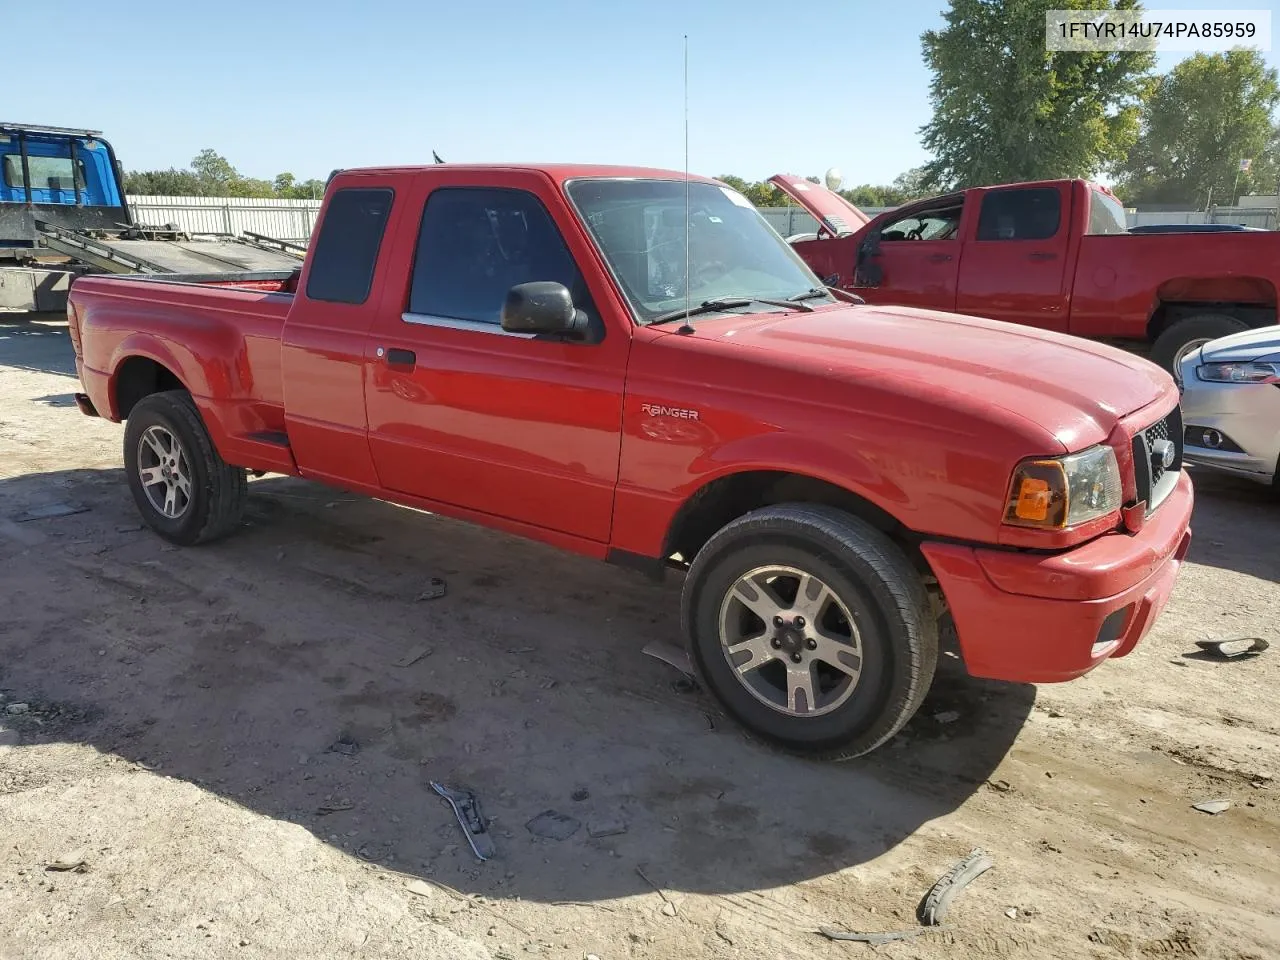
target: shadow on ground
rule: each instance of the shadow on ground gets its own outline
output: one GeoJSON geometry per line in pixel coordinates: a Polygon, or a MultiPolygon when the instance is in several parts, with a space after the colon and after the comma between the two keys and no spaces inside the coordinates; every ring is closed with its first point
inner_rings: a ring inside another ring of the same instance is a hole
{"type": "Polygon", "coordinates": [[[0,313],[0,365],[75,377],[75,357],[65,321],[43,314],[0,313]]]}
{"type": "Polygon", "coordinates": [[[656,585],[626,572],[492,532],[290,479],[269,477],[251,484],[251,519],[235,538],[217,545],[177,551],[140,528],[120,470],[81,470],[0,480],[0,561],[8,571],[0,595],[9,617],[0,632],[0,690],[31,705],[17,725],[23,739],[83,743],[196,784],[272,818],[295,822],[360,857],[477,893],[542,901],[593,901],[649,891],[635,868],[665,888],[727,894],[801,881],[872,860],[973,795],[1008,751],[1034,704],[1034,687],[974,682],[946,665],[925,708],[899,739],[869,759],[834,766],[789,757],[747,739],[703,694],[674,690],[675,671],[639,652],[650,639],[677,639],[678,584],[656,585]],[[448,808],[429,790],[430,779],[475,788],[493,822],[498,859],[477,864],[448,808]],[[570,816],[582,825],[565,841],[538,839],[524,825],[546,809],[570,816]],[[62,499],[85,504],[88,512],[18,524],[11,517],[62,499]],[[612,821],[626,832],[594,839],[589,830],[612,821]],[[432,600],[431,577],[447,581],[446,595],[432,600]]]}
{"type": "Polygon", "coordinates": [[[1280,493],[1256,482],[1197,468],[1192,474],[1196,491],[1196,504],[1192,521],[1193,539],[1188,559],[1193,563],[1230,570],[1271,582],[1280,581],[1280,551],[1276,548],[1280,537],[1280,493]],[[1239,535],[1246,531],[1257,531],[1260,527],[1273,529],[1275,537],[1239,535]]]}

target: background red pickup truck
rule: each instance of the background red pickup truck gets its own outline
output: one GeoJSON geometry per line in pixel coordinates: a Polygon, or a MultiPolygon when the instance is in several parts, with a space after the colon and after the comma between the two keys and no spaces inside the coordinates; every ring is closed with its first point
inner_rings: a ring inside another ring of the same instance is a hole
{"type": "Polygon", "coordinates": [[[929,311],[848,304],[831,294],[743,196],[718,183],[659,171],[597,167],[434,167],[343,171],[331,181],[306,263],[296,275],[242,277],[242,288],[139,278],[84,277],[73,284],[68,310],[85,412],[125,421],[124,471],[143,519],[162,536],[182,545],[214,540],[237,528],[248,492],[246,471],[295,474],[660,573],[673,567],[684,572],[682,615],[692,660],[704,683],[739,722],[789,748],[844,758],[886,742],[919,707],[935,672],[941,619],[953,617],[961,655],[971,674],[1020,681],[1066,681],[1134,648],[1166,603],[1188,544],[1193,489],[1181,466],[1182,432],[1173,380],[1149,362],[1077,338],[929,311]]]}
{"type": "Polygon", "coordinates": [[[779,175],[771,180],[820,221],[820,237],[796,242],[794,247],[819,276],[874,303],[911,305],[992,318],[1091,338],[1148,343],[1152,360],[1177,377],[1181,357],[1209,340],[1249,328],[1275,324],[1280,276],[1280,232],[1129,234],[1122,205],[1100,186],[1081,180],[1060,180],[977,188],[907,204],[870,220],[840,196],[803,178],[779,175]]]}

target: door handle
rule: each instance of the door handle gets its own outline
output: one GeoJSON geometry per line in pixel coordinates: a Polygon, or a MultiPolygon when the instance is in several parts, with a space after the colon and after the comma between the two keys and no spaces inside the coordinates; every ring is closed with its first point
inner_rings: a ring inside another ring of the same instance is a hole
{"type": "Polygon", "coordinates": [[[1044,261],[1052,260],[1057,258],[1057,254],[1052,252],[1036,252],[1029,254],[1029,260],[1044,261]]]}
{"type": "Polygon", "coordinates": [[[952,255],[948,254],[933,254],[928,257],[929,262],[938,263],[946,262],[952,260],[952,255]]]}
{"type": "Polygon", "coordinates": [[[410,350],[394,348],[386,350],[386,360],[389,365],[404,366],[414,366],[416,363],[416,353],[410,350]]]}

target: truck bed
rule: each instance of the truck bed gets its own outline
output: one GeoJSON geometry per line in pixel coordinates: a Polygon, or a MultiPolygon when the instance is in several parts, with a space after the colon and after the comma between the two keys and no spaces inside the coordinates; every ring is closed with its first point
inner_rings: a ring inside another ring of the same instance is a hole
{"type": "Polygon", "coordinates": [[[243,464],[264,469],[288,469],[293,462],[284,439],[285,422],[280,362],[282,329],[292,303],[296,272],[268,274],[258,273],[170,276],[87,276],[74,281],[73,290],[91,292],[94,296],[84,314],[71,316],[71,337],[83,380],[98,385],[89,392],[99,413],[113,420],[121,419],[120,401],[129,402],[123,380],[138,373],[120,368],[123,357],[140,355],[135,341],[139,330],[148,330],[150,346],[141,356],[171,370],[184,370],[192,381],[185,384],[224,454],[243,464]]]}

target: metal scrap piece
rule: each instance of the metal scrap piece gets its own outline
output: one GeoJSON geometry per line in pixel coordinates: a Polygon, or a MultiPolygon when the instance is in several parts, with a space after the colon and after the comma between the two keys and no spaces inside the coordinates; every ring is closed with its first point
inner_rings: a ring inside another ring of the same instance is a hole
{"type": "Polygon", "coordinates": [[[1261,638],[1247,637],[1223,640],[1202,640],[1196,642],[1197,646],[1204,650],[1215,654],[1225,659],[1231,659],[1249,654],[1260,654],[1269,648],[1269,642],[1261,638]]]}
{"type": "Polygon", "coordinates": [[[496,851],[484,817],[481,812],[478,799],[471,791],[461,789],[453,790],[433,780],[429,785],[450,804],[476,857],[482,861],[486,861],[493,857],[496,851]]]}
{"type": "Polygon", "coordinates": [[[985,851],[976,847],[969,855],[955,865],[950,871],[937,881],[924,897],[918,909],[918,920],[926,926],[936,926],[940,924],[954,898],[965,887],[980,875],[993,867],[993,862],[985,851]]]}
{"type": "Polygon", "coordinates": [[[687,650],[672,643],[656,640],[643,647],[641,652],[670,665],[688,677],[693,677],[694,671],[687,650]]]}
{"type": "Polygon", "coordinates": [[[942,929],[938,927],[919,927],[899,931],[878,933],[856,932],[846,932],[823,926],[819,928],[819,933],[830,940],[866,943],[873,946],[883,945],[891,942],[905,940],[942,929]]]}

